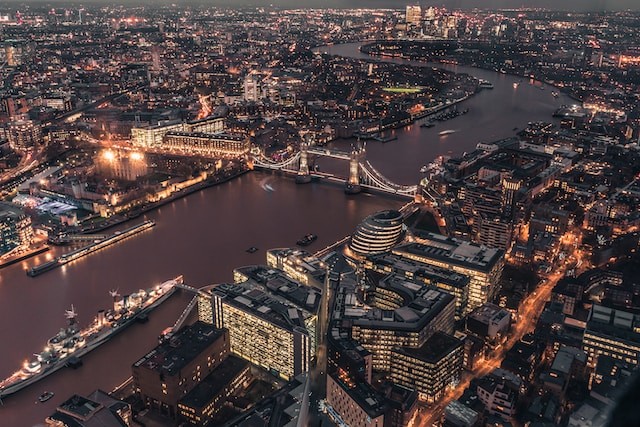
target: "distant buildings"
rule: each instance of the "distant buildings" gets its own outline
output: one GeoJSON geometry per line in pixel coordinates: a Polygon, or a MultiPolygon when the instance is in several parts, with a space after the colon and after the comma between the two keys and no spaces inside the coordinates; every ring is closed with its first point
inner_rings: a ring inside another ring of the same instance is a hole
{"type": "Polygon", "coordinates": [[[192,156],[215,157],[231,156],[235,157],[248,153],[250,146],[249,139],[245,136],[223,133],[225,129],[225,119],[214,116],[191,122],[186,122],[177,120],[165,122],[159,122],[158,124],[131,128],[131,140],[134,147],[143,151],[166,152],[179,155],[192,156]]]}
{"type": "Polygon", "coordinates": [[[421,22],[422,18],[422,10],[420,6],[416,5],[406,5],[405,20],[408,26],[419,26],[421,22]]]}

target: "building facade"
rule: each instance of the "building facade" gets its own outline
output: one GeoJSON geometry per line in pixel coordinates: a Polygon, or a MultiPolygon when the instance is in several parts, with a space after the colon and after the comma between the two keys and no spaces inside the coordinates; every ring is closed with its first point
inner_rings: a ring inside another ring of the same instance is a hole
{"type": "Polygon", "coordinates": [[[459,383],[463,361],[463,342],[450,335],[440,332],[436,332],[420,348],[397,348],[392,351],[390,377],[393,382],[408,388],[416,390],[420,399],[432,404],[442,398],[447,389],[459,383]]]}

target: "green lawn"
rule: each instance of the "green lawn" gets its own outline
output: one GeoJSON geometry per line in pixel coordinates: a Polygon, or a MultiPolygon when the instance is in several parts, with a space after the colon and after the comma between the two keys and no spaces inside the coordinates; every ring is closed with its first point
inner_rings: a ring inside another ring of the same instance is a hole
{"type": "Polygon", "coordinates": [[[397,93],[418,93],[420,92],[425,88],[417,86],[419,87],[408,88],[410,87],[391,87],[385,88],[382,90],[386,92],[397,93]]]}

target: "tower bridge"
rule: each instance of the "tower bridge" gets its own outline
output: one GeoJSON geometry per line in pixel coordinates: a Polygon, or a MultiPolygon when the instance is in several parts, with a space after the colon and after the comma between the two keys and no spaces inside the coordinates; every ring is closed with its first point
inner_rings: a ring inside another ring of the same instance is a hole
{"type": "Polygon", "coordinates": [[[358,194],[363,188],[389,194],[419,200],[429,199],[437,204],[435,197],[431,193],[426,191],[423,185],[406,186],[394,183],[379,172],[366,158],[366,152],[364,147],[358,148],[349,152],[315,146],[311,147],[303,142],[299,152],[285,160],[279,162],[275,162],[265,157],[258,149],[251,152],[254,168],[278,171],[295,176],[298,183],[308,183],[315,177],[337,182],[344,182],[346,194],[358,194]],[[349,173],[346,180],[331,174],[315,172],[309,169],[309,156],[318,157],[327,157],[342,160],[349,162],[349,173]]]}

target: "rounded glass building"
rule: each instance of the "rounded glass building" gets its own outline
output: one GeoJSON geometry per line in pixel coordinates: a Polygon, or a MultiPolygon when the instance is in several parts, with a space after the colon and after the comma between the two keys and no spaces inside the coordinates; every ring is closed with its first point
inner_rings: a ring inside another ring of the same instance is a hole
{"type": "Polygon", "coordinates": [[[401,212],[394,210],[386,210],[369,215],[363,222],[358,225],[349,245],[350,249],[356,254],[365,256],[387,252],[398,243],[402,236],[403,232],[403,218],[401,212]]]}

